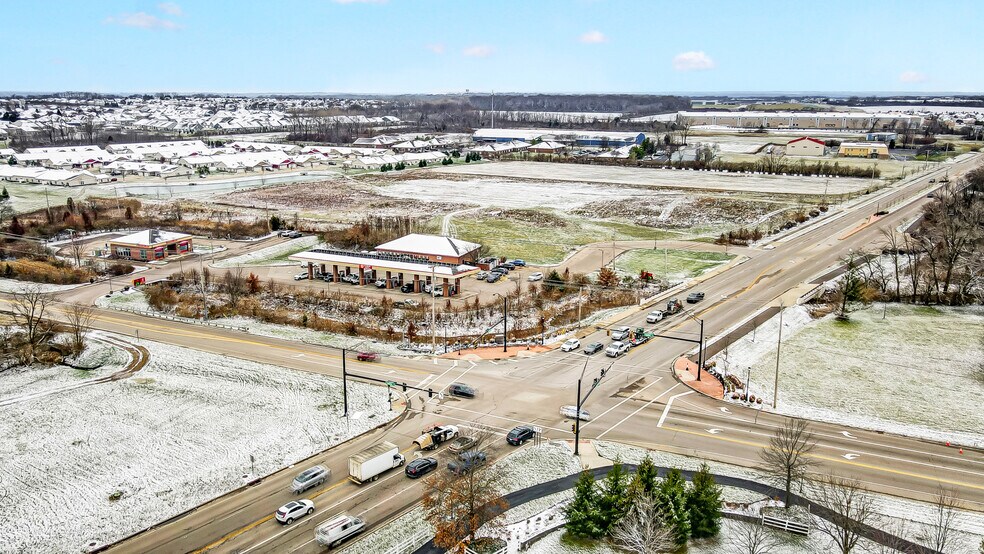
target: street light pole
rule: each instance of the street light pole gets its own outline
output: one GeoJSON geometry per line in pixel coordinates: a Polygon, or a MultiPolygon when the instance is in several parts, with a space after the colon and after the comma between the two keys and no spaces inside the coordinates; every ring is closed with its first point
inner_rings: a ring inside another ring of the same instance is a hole
{"type": "Polygon", "coordinates": [[[344,347],[342,350],[342,365],[343,387],[343,416],[347,418],[348,416],[347,380],[346,357],[346,350],[344,347]]]}
{"type": "Polygon", "coordinates": [[[436,302],[435,298],[436,276],[436,265],[431,265],[432,276],[430,285],[432,298],[431,309],[431,318],[432,354],[436,354],[436,329],[435,325],[436,319],[436,307],[435,309],[436,302]]]}
{"type": "Polygon", "coordinates": [[[778,387],[779,381],[779,374],[780,352],[781,346],[782,324],[784,310],[784,306],[781,300],[780,305],[778,338],[777,345],[776,364],[773,399],[773,409],[777,408],[778,387]]]}
{"type": "Polygon", "coordinates": [[[580,422],[580,418],[579,418],[581,406],[581,385],[583,377],[583,371],[577,382],[577,393],[576,414],[574,426],[575,432],[575,440],[574,455],[579,456],[579,444],[580,422]]]}
{"type": "Polygon", "coordinates": [[[507,351],[507,324],[508,310],[507,297],[503,296],[503,352],[506,353],[507,351]]]}

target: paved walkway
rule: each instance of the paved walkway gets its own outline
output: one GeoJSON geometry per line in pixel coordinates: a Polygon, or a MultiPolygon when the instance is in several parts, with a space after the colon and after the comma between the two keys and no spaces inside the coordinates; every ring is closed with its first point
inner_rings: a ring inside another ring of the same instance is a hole
{"type": "Polygon", "coordinates": [[[714,377],[705,371],[701,372],[701,380],[697,381],[697,364],[684,357],[678,357],[674,364],[674,372],[678,380],[692,389],[717,399],[723,399],[724,391],[723,385],[714,377]]]}

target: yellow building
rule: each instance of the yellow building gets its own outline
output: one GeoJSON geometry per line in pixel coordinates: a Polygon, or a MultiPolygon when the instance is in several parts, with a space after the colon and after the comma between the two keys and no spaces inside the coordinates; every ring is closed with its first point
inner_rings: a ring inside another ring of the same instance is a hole
{"type": "Polygon", "coordinates": [[[870,158],[889,159],[889,154],[888,146],[885,143],[871,142],[842,142],[839,148],[838,155],[844,157],[855,157],[870,158]]]}

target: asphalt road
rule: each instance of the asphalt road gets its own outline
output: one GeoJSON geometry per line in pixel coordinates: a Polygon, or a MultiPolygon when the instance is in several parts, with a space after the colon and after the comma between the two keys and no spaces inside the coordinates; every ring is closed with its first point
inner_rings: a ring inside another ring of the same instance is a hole
{"type": "MultiPolygon", "coordinates": [[[[364,516],[371,525],[417,502],[421,485],[395,470],[376,483],[360,486],[346,481],[348,455],[385,439],[406,448],[426,424],[481,422],[503,432],[522,422],[541,426],[547,438],[571,438],[571,422],[558,415],[559,405],[574,403],[576,380],[582,372],[593,378],[612,361],[599,354],[587,359],[583,354],[555,351],[530,358],[493,362],[387,359],[375,364],[350,363],[348,370],[437,389],[459,380],[479,387],[479,396],[474,400],[410,398],[411,408],[390,426],[361,437],[264,479],[260,484],[214,500],[181,517],[147,531],[110,549],[119,552],[185,552],[205,548],[220,552],[319,552],[312,538],[315,525],[342,511],[364,516]],[[272,521],[273,510],[292,498],[287,487],[297,472],[316,463],[326,463],[334,473],[330,483],[308,495],[319,505],[316,514],[285,528],[272,521]]],[[[582,439],[602,438],[746,466],[757,465],[760,451],[784,417],[722,403],[702,396],[676,382],[669,368],[675,358],[691,349],[688,343],[656,338],[617,360],[585,405],[595,417],[582,427],[582,439]]],[[[707,337],[718,336],[787,292],[829,271],[845,253],[879,242],[880,230],[912,219],[919,211],[931,177],[943,176],[943,170],[898,184],[775,242],[772,249],[747,249],[748,261],[699,284],[707,299],[695,307],[693,315],[704,320],[707,337]],[[891,213],[878,223],[853,233],[874,211],[888,207],[891,213]]],[[[916,499],[929,499],[941,483],[954,490],[970,509],[984,510],[984,458],[979,451],[957,450],[925,441],[815,422],[818,445],[815,455],[822,471],[858,478],[873,490],[916,499]]],[[[296,369],[340,375],[339,351],[226,330],[100,310],[94,326],[103,330],[296,369]]],[[[660,329],[696,338],[698,325],[680,313],[656,325],[660,329]]],[[[644,324],[645,309],[618,323],[631,326],[644,324]]],[[[947,166],[951,179],[971,166],[971,162],[947,166]]],[[[602,330],[581,340],[608,342],[602,330]]],[[[98,286],[71,293],[76,299],[100,290],[98,286]]],[[[508,451],[503,441],[496,454],[508,451]]]]}

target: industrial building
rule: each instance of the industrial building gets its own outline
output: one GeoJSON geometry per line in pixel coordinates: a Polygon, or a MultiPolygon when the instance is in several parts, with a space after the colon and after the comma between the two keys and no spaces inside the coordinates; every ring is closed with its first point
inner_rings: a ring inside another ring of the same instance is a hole
{"type": "Polygon", "coordinates": [[[549,141],[573,146],[611,148],[641,144],[645,138],[645,134],[641,132],[629,131],[624,132],[571,130],[567,131],[559,131],[555,129],[479,129],[473,135],[473,141],[480,143],[500,143],[516,141],[531,143],[537,141],[549,141]]]}
{"type": "Polygon", "coordinates": [[[855,157],[870,158],[889,159],[889,150],[887,145],[883,143],[873,142],[844,142],[840,144],[838,155],[844,157],[855,157]]]}
{"type": "Polygon", "coordinates": [[[824,141],[810,137],[801,137],[789,141],[786,145],[785,154],[791,156],[823,156],[827,151],[826,146],[824,141]]]}

